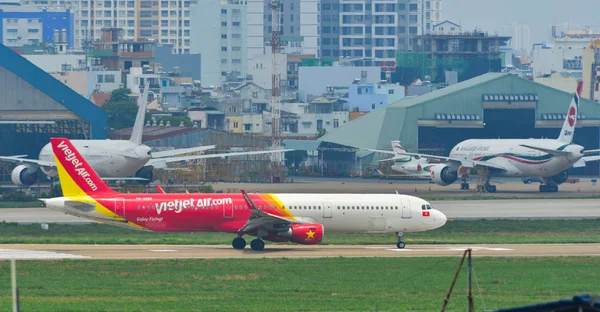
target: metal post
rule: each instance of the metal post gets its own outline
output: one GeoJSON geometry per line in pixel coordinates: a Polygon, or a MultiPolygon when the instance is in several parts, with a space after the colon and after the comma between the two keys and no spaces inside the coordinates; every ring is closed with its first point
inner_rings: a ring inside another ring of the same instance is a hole
{"type": "Polygon", "coordinates": [[[471,255],[472,251],[473,250],[469,249],[467,250],[468,254],[468,284],[469,282],[468,289],[469,289],[468,294],[468,302],[469,306],[468,311],[470,312],[474,312],[474,306],[472,292],[472,260],[471,255]]]}
{"type": "Polygon", "coordinates": [[[16,276],[16,262],[13,258],[11,261],[11,277],[13,305],[13,312],[18,312],[19,310],[19,303],[18,292],[16,276]]]}

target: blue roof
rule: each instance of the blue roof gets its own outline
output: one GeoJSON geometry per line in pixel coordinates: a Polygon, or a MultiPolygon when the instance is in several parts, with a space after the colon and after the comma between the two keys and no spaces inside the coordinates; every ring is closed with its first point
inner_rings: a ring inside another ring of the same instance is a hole
{"type": "Polygon", "coordinates": [[[504,309],[493,311],[496,312],[541,312],[545,311],[578,312],[600,311],[600,297],[586,294],[575,296],[569,300],[562,300],[521,307],[504,309]]]}
{"type": "Polygon", "coordinates": [[[90,123],[91,127],[90,139],[106,139],[108,132],[108,115],[105,111],[88,100],[67,86],[4,45],[0,44],[0,65],[7,69],[50,97],[52,99],[69,110],[90,123]]]}

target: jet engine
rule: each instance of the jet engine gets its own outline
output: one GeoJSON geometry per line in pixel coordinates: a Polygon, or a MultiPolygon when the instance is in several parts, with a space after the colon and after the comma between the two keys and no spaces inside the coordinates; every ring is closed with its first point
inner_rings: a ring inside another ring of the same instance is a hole
{"type": "Polygon", "coordinates": [[[458,178],[458,171],[446,165],[435,165],[431,170],[431,178],[434,183],[438,185],[445,186],[454,183],[458,178]]]}
{"type": "Polygon", "coordinates": [[[37,167],[32,167],[25,165],[17,165],[11,173],[11,179],[14,184],[19,185],[32,186],[37,180],[38,176],[37,171],[37,167]]]}
{"type": "Polygon", "coordinates": [[[566,171],[564,171],[560,173],[551,177],[552,181],[559,185],[563,183],[567,180],[568,176],[568,172],[566,171]]]}
{"type": "Polygon", "coordinates": [[[419,164],[406,164],[408,165],[404,165],[400,166],[403,167],[401,168],[408,172],[420,172],[422,168],[423,167],[419,164]]]}
{"type": "Polygon", "coordinates": [[[145,184],[144,185],[151,183],[153,179],[153,166],[144,166],[136,172],[135,176],[139,178],[148,179],[147,181],[137,181],[141,184],[145,184]]]}
{"type": "Polygon", "coordinates": [[[320,244],[322,241],[324,233],[324,228],[322,224],[291,224],[286,231],[276,233],[276,236],[299,244],[311,245],[316,244],[320,244]]]}

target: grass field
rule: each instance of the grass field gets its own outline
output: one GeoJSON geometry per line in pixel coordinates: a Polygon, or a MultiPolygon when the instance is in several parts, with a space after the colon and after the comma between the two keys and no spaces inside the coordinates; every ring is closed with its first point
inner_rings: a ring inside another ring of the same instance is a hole
{"type": "MultiPolygon", "coordinates": [[[[499,220],[453,221],[449,222],[442,228],[432,231],[421,233],[404,234],[407,244],[498,243],[600,243],[600,219],[598,220],[499,220]]],[[[48,243],[71,244],[230,244],[233,238],[233,234],[219,233],[162,233],[144,232],[100,224],[70,225],[49,224],[49,230],[42,230],[39,224],[24,225],[12,223],[0,223],[0,243],[48,243]]],[[[397,238],[392,234],[325,234],[324,244],[395,244],[397,238]]]]}
{"type": "Polygon", "coordinates": [[[17,202],[12,201],[0,201],[0,209],[3,208],[38,208],[42,207],[42,202],[40,201],[17,202]]]}
{"type": "MultiPolygon", "coordinates": [[[[296,311],[439,311],[459,263],[459,258],[329,258],[325,259],[140,260],[120,261],[78,260],[43,261],[17,261],[18,280],[22,311],[296,311]]],[[[570,258],[474,258],[473,265],[475,275],[473,289],[475,307],[478,311],[512,307],[569,298],[578,294],[599,292],[597,268],[600,264],[600,257],[574,257],[570,258]]],[[[447,311],[466,311],[467,278],[465,266],[458,280],[447,311]]],[[[0,311],[10,311],[9,264],[5,261],[0,263],[0,311]]]]}

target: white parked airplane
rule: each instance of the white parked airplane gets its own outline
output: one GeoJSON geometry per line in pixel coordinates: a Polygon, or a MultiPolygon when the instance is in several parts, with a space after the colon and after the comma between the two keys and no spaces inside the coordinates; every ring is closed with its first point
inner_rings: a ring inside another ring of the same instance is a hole
{"type": "MultiPolygon", "coordinates": [[[[477,170],[481,178],[477,190],[496,192],[496,186],[488,183],[493,176],[518,177],[541,177],[545,182],[540,188],[540,192],[558,192],[558,184],[562,183],[568,178],[567,170],[572,167],[582,167],[586,165],[586,161],[593,161],[600,160],[600,156],[583,156],[592,153],[599,152],[600,150],[593,150],[585,151],[583,147],[572,143],[575,130],[582,87],[583,83],[579,82],[558,139],[471,139],[463,141],[454,146],[448,157],[411,153],[398,153],[402,155],[445,161],[445,163],[435,165],[430,169],[432,181],[439,185],[445,186],[454,183],[458,178],[458,171],[460,167],[473,168],[477,170]]],[[[460,188],[468,188],[468,184],[464,181],[460,188]]]]}
{"type": "MultiPolygon", "coordinates": [[[[129,140],[71,140],[72,143],[90,163],[103,180],[135,180],[144,183],[152,182],[154,168],[166,168],[168,163],[193,160],[195,159],[216,158],[230,156],[251,155],[291,151],[290,149],[276,151],[272,150],[247,152],[240,152],[183,156],[176,156],[185,154],[213,149],[214,145],[164,151],[152,152],[150,147],[142,143],[142,138],[149,86],[145,85],[144,92],[138,99],[139,106],[131,136],[129,140]]],[[[56,165],[51,144],[49,143],[41,149],[38,159],[28,159],[23,156],[0,156],[0,161],[17,163],[11,174],[11,179],[14,184],[29,186],[34,184],[37,180],[37,168],[49,177],[57,177],[56,165]]]]}
{"type": "Polygon", "coordinates": [[[286,241],[309,245],[321,243],[326,229],[328,233],[394,233],[398,236],[397,248],[404,248],[403,233],[422,232],[438,228],[444,225],[448,219],[443,213],[435,209],[425,200],[408,195],[386,194],[247,194],[243,191],[239,194],[166,193],[159,189],[159,194],[128,194],[115,192],[106,185],[67,139],[53,137],[51,141],[55,156],[64,197],[41,199],[48,208],[99,222],[141,230],[161,232],[226,232],[236,236],[231,243],[234,249],[244,249],[246,245],[244,235],[256,236],[251,243],[252,250],[263,250],[264,240],[279,242],[286,241]]]}
{"type": "MultiPolygon", "coordinates": [[[[392,151],[372,149],[366,149],[370,151],[393,155],[393,157],[381,160],[379,162],[390,161],[394,161],[394,163],[391,167],[391,170],[399,173],[403,176],[418,178],[425,178],[429,179],[431,176],[430,169],[435,164],[429,164],[428,160],[424,158],[420,158],[418,159],[414,157],[400,154],[406,152],[404,148],[401,145],[399,140],[391,140],[392,151]]],[[[384,173],[379,172],[381,176],[384,173]]]]}

